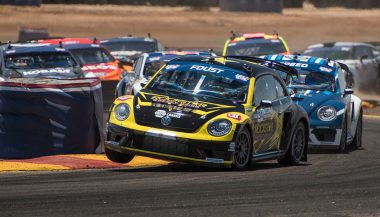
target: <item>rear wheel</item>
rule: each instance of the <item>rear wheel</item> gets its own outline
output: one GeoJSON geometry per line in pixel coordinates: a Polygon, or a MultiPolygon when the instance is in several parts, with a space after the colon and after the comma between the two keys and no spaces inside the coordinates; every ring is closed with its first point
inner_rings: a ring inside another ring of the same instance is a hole
{"type": "Polygon", "coordinates": [[[249,132],[247,128],[245,126],[239,133],[236,138],[235,143],[235,151],[233,157],[233,163],[232,165],[233,169],[239,170],[246,169],[249,165],[251,161],[252,145],[252,140],[249,132]]]}
{"type": "Polygon", "coordinates": [[[354,139],[352,143],[352,147],[356,149],[362,147],[362,121],[363,115],[362,110],[361,110],[359,115],[357,124],[356,129],[355,135],[354,139]]]}
{"type": "Polygon", "coordinates": [[[305,127],[303,123],[299,122],[296,127],[296,128],[293,133],[290,145],[284,158],[281,159],[277,159],[280,164],[289,165],[294,164],[292,165],[298,164],[302,158],[306,144],[305,131],[305,127]]]}
{"type": "Polygon", "coordinates": [[[114,151],[106,148],[105,151],[107,158],[112,161],[118,163],[128,163],[133,160],[134,156],[135,155],[126,154],[114,151]]]}

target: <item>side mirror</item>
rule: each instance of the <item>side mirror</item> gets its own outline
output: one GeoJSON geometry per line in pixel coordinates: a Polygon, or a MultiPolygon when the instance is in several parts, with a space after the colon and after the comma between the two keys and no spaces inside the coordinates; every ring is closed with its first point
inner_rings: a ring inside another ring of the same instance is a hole
{"type": "Polygon", "coordinates": [[[262,100],[260,103],[260,107],[268,108],[266,107],[272,107],[272,102],[269,100],[262,100]]]}
{"type": "Polygon", "coordinates": [[[360,58],[361,63],[364,59],[368,59],[368,55],[364,55],[360,57],[360,58]]]}
{"type": "Polygon", "coordinates": [[[346,95],[355,93],[354,92],[354,90],[349,88],[348,88],[344,90],[344,94],[346,95]]]}
{"type": "Polygon", "coordinates": [[[141,87],[143,87],[149,82],[145,81],[143,81],[140,83],[141,87]]]}

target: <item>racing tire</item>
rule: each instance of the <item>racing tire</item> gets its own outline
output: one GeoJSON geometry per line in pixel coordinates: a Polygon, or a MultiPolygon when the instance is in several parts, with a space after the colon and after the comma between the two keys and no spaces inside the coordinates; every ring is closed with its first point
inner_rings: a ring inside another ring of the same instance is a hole
{"type": "Polygon", "coordinates": [[[298,165],[301,160],[303,156],[304,150],[306,146],[306,140],[305,125],[301,122],[299,122],[296,127],[293,133],[290,144],[284,158],[278,159],[278,163],[284,165],[298,165]]]}
{"type": "Polygon", "coordinates": [[[361,110],[359,115],[357,124],[356,129],[355,135],[352,143],[352,147],[355,149],[362,147],[362,126],[363,118],[363,114],[362,110],[361,110]]]}
{"type": "Polygon", "coordinates": [[[114,151],[106,148],[105,151],[105,153],[108,159],[114,162],[119,163],[128,163],[133,160],[134,156],[135,155],[126,154],[114,151]]]}
{"type": "Polygon", "coordinates": [[[346,149],[347,139],[347,121],[345,117],[344,120],[342,127],[342,132],[340,140],[340,143],[337,151],[339,152],[337,153],[344,153],[346,149]]]}
{"type": "Polygon", "coordinates": [[[236,137],[235,142],[235,150],[233,154],[233,158],[232,169],[237,170],[242,170],[246,169],[250,166],[251,162],[252,146],[252,139],[249,131],[245,126],[238,134],[236,137]]]}

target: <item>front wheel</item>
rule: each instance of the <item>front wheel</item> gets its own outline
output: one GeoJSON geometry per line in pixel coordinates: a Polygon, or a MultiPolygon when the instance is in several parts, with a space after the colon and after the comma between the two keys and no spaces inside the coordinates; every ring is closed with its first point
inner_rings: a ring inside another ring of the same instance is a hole
{"type": "Polygon", "coordinates": [[[352,143],[352,147],[356,149],[362,147],[362,121],[363,115],[362,111],[360,111],[357,124],[356,129],[355,135],[354,139],[352,143]]]}
{"type": "Polygon", "coordinates": [[[303,156],[304,151],[306,144],[306,140],[305,135],[306,135],[305,131],[305,127],[303,123],[299,122],[296,127],[296,128],[293,133],[292,137],[291,142],[287,151],[284,158],[280,159],[278,159],[279,164],[290,165],[294,165],[299,164],[303,156]]]}
{"type": "Polygon", "coordinates": [[[125,154],[111,150],[106,148],[105,151],[105,153],[108,159],[114,162],[119,163],[128,163],[133,160],[134,156],[135,155],[125,154]]]}
{"type": "Polygon", "coordinates": [[[340,144],[338,148],[338,152],[342,153],[346,150],[347,136],[347,121],[345,117],[343,123],[342,128],[342,132],[340,140],[340,144]]]}
{"type": "Polygon", "coordinates": [[[249,165],[251,161],[252,145],[252,140],[249,132],[247,128],[245,126],[238,134],[235,141],[235,151],[233,157],[233,163],[232,165],[233,169],[240,170],[246,169],[249,165]]]}

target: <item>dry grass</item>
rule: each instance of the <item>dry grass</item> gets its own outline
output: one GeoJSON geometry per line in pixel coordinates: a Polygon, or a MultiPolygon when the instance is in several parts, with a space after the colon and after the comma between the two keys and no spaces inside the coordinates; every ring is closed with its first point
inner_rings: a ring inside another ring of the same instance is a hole
{"type": "Polygon", "coordinates": [[[286,38],[290,47],[294,50],[299,50],[312,43],[341,40],[342,41],[357,41],[380,40],[380,10],[350,10],[337,8],[318,10],[309,6],[305,10],[297,9],[285,10],[283,14],[235,13],[221,12],[214,7],[208,11],[197,11],[184,7],[173,8],[169,7],[142,7],[102,5],[95,6],[81,5],[44,5],[40,8],[1,6],[0,11],[0,40],[17,40],[19,26],[48,27],[52,35],[60,36],[93,37],[104,38],[129,34],[144,35],[149,32],[160,39],[166,46],[181,47],[206,47],[221,48],[225,40],[229,35],[230,30],[258,32],[272,32],[276,30],[286,38]]]}

